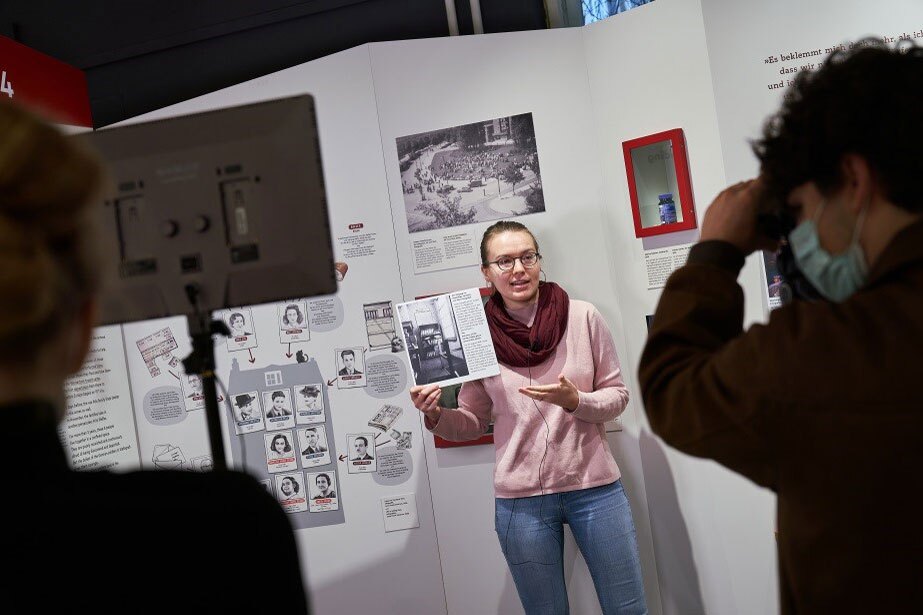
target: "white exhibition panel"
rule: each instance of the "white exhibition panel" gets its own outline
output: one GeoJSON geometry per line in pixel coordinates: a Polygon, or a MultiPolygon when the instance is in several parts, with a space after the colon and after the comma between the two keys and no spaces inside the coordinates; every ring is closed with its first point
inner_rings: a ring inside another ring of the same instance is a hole
{"type": "MultiPolygon", "coordinates": [[[[645,316],[654,312],[661,290],[648,290],[644,249],[691,243],[697,239],[698,230],[639,240],[634,235],[625,164],[621,147],[623,141],[674,128],[683,128],[699,227],[709,203],[726,185],[702,18],[698,1],[660,0],[612,20],[599,22],[585,28],[587,65],[594,105],[599,152],[606,184],[606,210],[611,231],[611,257],[628,345],[631,387],[637,391],[637,366],[647,335],[645,316]],[[612,58],[632,58],[613,70],[612,58]]],[[[638,434],[664,613],[777,613],[773,532],[774,500],[767,492],[714,463],[679,454],[652,435],[645,416],[639,412],[641,426],[638,434]]],[[[759,281],[743,275],[741,281],[757,299],[756,309],[761,310],[759,281]]]]}
{"type": "MultiPolygon", "coordinates": [[[[771,55],[833,45],[869,33],[897,35],[919,28],[923,5],[919,0],[892,0],[883,4],[819,0],[808,4],[787,0],[782,5],[728,0],[662,0],[585,28],[370,44],[235,86],[130,120],[135,122],[306,93],[315,97],[336,257],[350,266],[334,302],[343,309],[335,327],[312,332],[310,341],[296,346],[312,358],[326,379],[336,380],[335,349],[366,345],[365,303],[404,300],[483,284],[476,262],[421,271],[412,243],[434,232],[409,232],[396,138],[531,112],[541,172],[545,211],[520,216],[538,237],[549,280],[558,281],[573,297],[593,301],[610,325],[633,398],[616,431],[607,434],[633,508],[650,613],[769,614],[777,610],[773,495],[713,463],[678,454],[652,435],[639,397],[636,370],[646,336],[645,316],[654,312],[660,290],[649,284],[645,257],[649,251],[686,246],[698,239],[697,229],[640,240],[634,236],[621,143],[625,140],[673,128],[684,129],[699,226],[710,201],[728,183],[754,174],[757,167],[745,139],[757,136],[761,120],[779,104],[779,91],[766,88],[780,69],[800,62],[763,63],[771,55]]],[[[327,384],[329,411],[335,416],[337,449],[346,451],[346,435],[368,431],[367,420],[382,403],[403,407],[399,427],[412,432],[411,475],[397,485],[376,481],[369,475],[337,471],[345,522],[296,531],[314,607],[320,613],[522,613],[522,609],[494,533],[492,446],[436,449],[403,388],[389,396],[327,384]],[[415,493],[420,528],[385,533],[380,498],[415,493]]],[[[294,363],[292,347],[261,332],[259,346],[246,354],[218,346],[219,375],[227,384],[234,359],[247,371],[294,363]]],[[[147,391],[169,375],[147,376],[143,359],[131,346],[165,325],[154,321],[121,328],[133,404],[142,408],[147,391]]],[[[143,465],[166,436],[191,452],[207,446],[200,415],[163,431],[136,426],[143,465]]],[[[590,576],[570,537],[565,546],[565,570],[573,613],[599,613],[590,576]]],[[[763,281],[757,259],[751,258],[742,273],[747,323],[765,319],[763,281]]],[[[253,308],[256,328],[276,329],[276,305],[253,308]]],[[[477,240],[491,220],[453,228],[477,240]]],[[[188,346],[183,322],[172,320],[180,357],[188,346]]],[[[406,358],[385,349],[367,352],[366,357],[406,358]]]]}
{"type": "MultiPolygon", "coordinates": [[[[872,3],[855,0],[813,0],[806,2],[791,0],[770,4],[729,0],[701,0],[723,151],[723,160],[728,181],[732,183],[753,177],[758,173],[758,163],[749,146],[749,140],[759,137],[764,119],[779,108],[784,92],[782,88],[769,88],[770,84],[787,86],[801,68],[815,68],[833,47],[869,36],[886,36],[896,39],[919,31],[923,4],[917,0],[888,0],[872,3]],[[819,54],[785,59],[785,55],[812,54],[819,50],[819,54]],[[765,62],[774,57],[776,62],[765,62]]],[[[768,300],[763,290],[753,291],[762,281],[759,257],[750,257],[741,278],[747,280],[747,321],[763,321],[768,310],[768,300]],[[757,315],[748,307],[760,304],[765,305],[763,316],[757,315]]],[[[917,38],[916,45],[923,44],[923,39],[917,38]]]]}
{"type": "MultiPolygon", "coordinates": [[[[655,309],[660,290],[648,290],[642,248],[658,248],[695,240],[697,232],[685,237],[642,241],[634,238],[620,141],[676,127],[684,128],[699,226],[711,201],[727,184],[754,176],[759,168],[747,141],[758,136],[764,118],[779,107],[782,91],[768,89],[768,83],[792,77],[781,69],[809,64],[817,58],[782,60],[781,54],[821,49],[872,34],[898,36],[918,30],[923,4],[912,0],[901,0],[872,6],[858,2],[786,2],[780,5],[729,0],[661,1],[584,28],[588,71],[600,138],[599,145],[607,190],[606,210],[613,233],[613,258],[617,289],[632,365],[636,366],[647,334],[643,318],[655,309]],[[624,89],[633,93],[630,101],[622,101],[619,95],[624,89]],[[630,58],[615,69],[612,58],[630,58]],[[763,63],[771,54],[781,58],[778,63],[763,63]]],[[[641,435],[641,451],[664,613],[777,613],[773,495],[715,464],[678,454],[645,430],[641,435]]],[[[739,279],[745,293],[747,323],[766,319],[765,292],[758,257],[750,257],[739,279]]],[[[630,385],[638,387],[634,371],[630,385]]]]}
{"type": "MultiPolygon", "coordinates": [[[[708,46],[724,152],[724,162],[729,180],[733,182],[755,175],[758,170],[758,163],[744,138],[760,136],[763,119],[780,107],[784,90],[767,88],[769,83],[792,79],[798,73],[780,72],[785,69],[816,64],[826,56],[826,49],[869,36],[889,36],[894,38],[920,31],[923,5],[919,0],[888,0],[872,3],[855,0],[812,0],[808,2],[784,0],[770,4],[729,0],[702,0],[702,8],[708,34],[708,46]],[[781,54],[819,50],[821,57],[810,56],[784,61],[781,54]],[[778,62],[764,63],[771,56],[778,58],[778,62]]],[[[923,45],[923,38],[916,38],[916,45],[923,45]]]]}
{"type": "MultiPolygon", "coordinates": [[[[371,431],[365,422],[383,402],[405,407],[399,422],[403,429],[413,430],[412,477],[400,486],[381,486],[365,474],[348,474],[344,466],[336,473],[343,492],[344,524],[296,531],[300,552],[305,568],[313,606],[318,613],[356,613],[372,608],[381,613],[444,613],[446,609],[420,421],[404,390],[394,399],[374,399],[362,390],[341,390],[328,386],[330,412],[335,413],[338,450],[347,451],[346,434],[371,431]],[[420,528],[384,533],[380,497],[415,493],[420,528]]],[[[362,303],[381,300],[402,301],[401,288],[396,259],[369,64],[369,47],[359,47],[156,111],[131,121],[144,121],[305,93],[315,96],[332,230],[338,260],[343,260],[344,242],[354,235],[348,225],[363,224],[362,233],[376,233],[375,254],[348,259],[349,269],[337,295],[344,308],[344,321],[334,332],[312,334],[311,341],[301,347],[319,364],[326,378],[336,378],[335,348],[364,345],[365,332],[362,303]]],[[[246,354],[236,353],[246,370],[295,361],[285,356],[289,348],[270,336],[260,336],[252,366],[246,354]]],[[[275,305],[252,309],[257,326],[275,319],[275,305]]],[[[227,384],[231,357],[218,345],[218,374],[227,384]]]]}
{"type": "MultiPolygon", "coordinates": [[[[596,153],[596,138],[580,28],[386,43],[370,46],[384,158],[395,222],[395,233],[405,293],[410,297],[484,285],[477,265],[414,274],[412,239],[405,222],[395,138],[502,116],[532,112],[546,208],[545,212],[515,218],[530,227],[538,239],[548,279],[559,282],[571,296],[595,303],[610,325],[619,351],[625,356],[621,319],[604,246],[607,241],[601,210],[603,188],[596,153]]],[[[427,452],[449,614],[522,612],[495,534],[493,498],[494,448],[436,449],[427,438],[427,452]]],[[[638,532],[647,592],[653,609],[657,613],[657,581],[636,435],[628,431],[608,434],[634,514],[638,532]]],[[[600,612],[588,570],[568,533],[565,554],[571,610],[581,613],[600,612]]],[[[622,424],[637,422],[637,394],[622,418],[622,424]]],[[[491,220],[465,227],[478,241],[491,220]]],[[[631,363],[623,362],[626,379],[634,368],[631,363]]]]}

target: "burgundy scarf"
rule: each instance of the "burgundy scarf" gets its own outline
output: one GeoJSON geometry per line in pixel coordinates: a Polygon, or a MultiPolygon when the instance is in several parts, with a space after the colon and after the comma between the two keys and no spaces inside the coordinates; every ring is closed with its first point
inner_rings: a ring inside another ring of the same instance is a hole
{"type": "Polygon", "coordinates": [[[490,331],[497,357],[500,362],[513,367],[524,367],[538,365],[551,356],[563,336],[567,326],[569,309],[569,298],[566,292],[553,282],[540,282],[537,310],[531,328],[510,316],[505,307],[501,296],[495,292],[486,303],[485,310],[490,331]]]}

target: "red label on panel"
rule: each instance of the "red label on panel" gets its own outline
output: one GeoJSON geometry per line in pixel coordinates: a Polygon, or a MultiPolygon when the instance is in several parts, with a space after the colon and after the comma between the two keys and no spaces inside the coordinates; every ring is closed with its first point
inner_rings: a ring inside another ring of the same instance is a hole
{"type": "Polygon", "coordinates": [[[6,37],[0,36],[0,98],[7,97],[57,123],[88,127],[93,127],[85,74],[80,70],[29,48],[6,37]]]}

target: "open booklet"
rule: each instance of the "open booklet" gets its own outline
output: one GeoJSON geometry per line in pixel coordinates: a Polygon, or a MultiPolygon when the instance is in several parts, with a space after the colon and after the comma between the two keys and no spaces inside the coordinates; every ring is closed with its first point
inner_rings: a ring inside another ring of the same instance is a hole
{"type": "Polygon", "coordinates": [[[479,289],[473,288],[398,304],[397,308],[406,350],[412,370],[414,385],[437,383],[444,387],[499,374],[499,368],[488,326],[479,289]]]}

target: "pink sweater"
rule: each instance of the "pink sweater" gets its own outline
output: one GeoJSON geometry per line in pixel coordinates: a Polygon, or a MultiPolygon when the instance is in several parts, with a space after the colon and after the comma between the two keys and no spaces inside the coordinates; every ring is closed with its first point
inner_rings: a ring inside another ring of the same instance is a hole
{"type": "MultiPolygon", "coordinates": [[[[568,325],[564,336],[552,356],[544,362],[531,368],[514,368],[500,363],[500,375],[463,384],[459,396],[459,409],[444,409],[435,425],[427,418],[426,425],[434,433],[448,440],[463,441],[480,437],[487,429],[493,414],[496,458],[495,475],[495,495],[500,498],[524,497],[577,490],[613,483],[621,476],[612,455],[605,434],[604,423],[620,415],[628,403],[629,393],[622,380],[620,366],[612,336],[602,317],[593,305],[583,301],[570,300],[568,325]],[[535,401],[518,392],[518,388],[530,385],[530,370],[532,384],[555,384],[562,372],[579,390],[579,403],[573,413],[547,402],[535,401]]],[[[512,317],[531,326],[536,305],[521,310],[509,312],[512,317]]]]}

